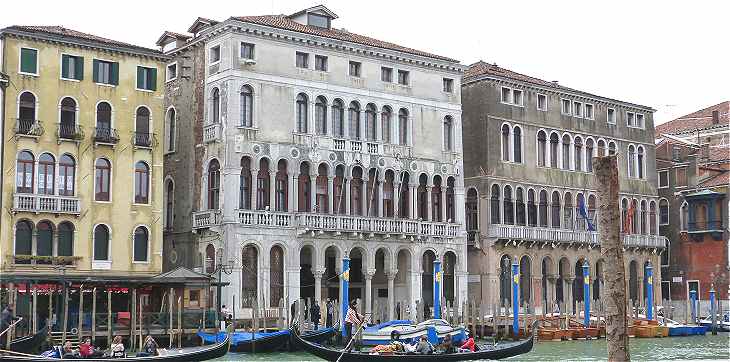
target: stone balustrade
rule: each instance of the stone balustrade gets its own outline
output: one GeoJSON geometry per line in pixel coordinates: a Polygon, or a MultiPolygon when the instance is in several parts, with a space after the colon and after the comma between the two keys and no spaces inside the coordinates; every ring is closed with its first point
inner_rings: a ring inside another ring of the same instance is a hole
{"type": "Polygon", "coordinates": [[[18,212],[50,213],[61,214],[80,214],[81,206],[80,199],[75,197],[52,195],[26,194],[14,194],[13,201],[13,211],[18,212]]]}
{"type": "MultiPolygon", "coordinates": [[[[515,225],[494,225],[489,225],[487,237],[491,238],[545,242],[570,243],[581,243],[599,245],[599,241],[598,232],[592,231],[571,230],[540,227],[531,227],[515,225]]],[[[624,245],[630,247],[638,247],[661,248],[666,247],[666,236],[655,235],[622,234],[624,245]]]]}

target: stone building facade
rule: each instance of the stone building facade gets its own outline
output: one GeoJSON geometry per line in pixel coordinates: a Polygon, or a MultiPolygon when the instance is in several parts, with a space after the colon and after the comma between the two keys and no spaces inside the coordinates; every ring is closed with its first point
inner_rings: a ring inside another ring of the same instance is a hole
{"type": "MultiPolygon", "coordinates": [[[[594,155],[618,154],[622,220],[631,219],[624,229],[625,257],[630,298],[638,305],[644,300],[646,287],[644,270],[646,265],[658,266],[660,255],[665,246],[665,238],[659,235],[657,208],[658,202],[654,164],[654,128],[651,108],[598,96],[518,73],[479,61],[468,68],[462,81],[464,169],[466,196],[466,224],[469,249],[469,299],[486,303],[509,305],[511,300],[512,263],[519,264],[520,302],[540,312],[555,310],[555,301],[565,303],[569,312],[583,297],[582,265],[589,264],[592,299],[599,299],[602,291],[604,266],[596,228],[597,193],[592,161],[594,155]]],[[[658,299],[660,277],[652,279],[658,299]]]]}
{"type": "Polygon", "coordinates": [[[220,296],[225,305],[235,303],[237,315],[247,315],[250,306],[277,307],[291,304],[297,297],[340,300],[343,259],[350,259],[349,299],[361,298],[364,311],[378,311],[380,319],[414,312],[416,300],[433,306],[434,261],[443,262],[443,299],[457,303],[466,300],[466,246],[464,237],[460,86],[463,69],[458,61],[333,28],[337,16],[323,5],[288,15],[234,17],[221,22],[199,18],[189,30],[190,35],[165,32],[157,44],[167,48],[178,77],[169,81],[166,104],[174,113],[167,130],[174,138],[165,160],[170,228],[166,238],[167,255],[180,264],[183,253],[187,264],[215,274],[223,267],[222,280],[230,283],[220,296]]]}

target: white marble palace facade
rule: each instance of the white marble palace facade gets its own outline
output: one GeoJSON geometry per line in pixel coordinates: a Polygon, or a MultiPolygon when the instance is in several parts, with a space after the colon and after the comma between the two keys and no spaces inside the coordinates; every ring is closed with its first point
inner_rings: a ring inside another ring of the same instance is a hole
{"type": "Polygon", "coordinates": [[[441,260],[444,272],[442,298],[460,305],[467,295],[463,176],[462,171],[460,79],[464,69],[457,61],[332,28],[337,15],[319,5],[288,16],[257,16],[234,18],[219,22],[199,18],[191,28],[192,38],[176,35],[178,43],[170,54],[204,73],[202,88],[195,92],[203,116],[192,128],[202,127],[200,139],[191,141],[202,155],[192,171],[199,178],[194,190],[175,190],[175,202],[192,202],[192,231],[198,235],[198,252],[207,272],[213,272],[218,262],[233,265],[232,273],[224,275],[223,303],[229,305],[235,300],[236,312],[245,314],[254,301],[268,307],[289,306],[296,298],[341,299],[339,276],[344,256],[351,259],[349,299],[361,298],[365,312],[379,307],[383,317],[395,317],[398,311],[414,310],[416,300],[433,306],[433,260],[441,260]],[[204,66],[195,66],[195,52],[184,49],[203,46],[204,66]]]}

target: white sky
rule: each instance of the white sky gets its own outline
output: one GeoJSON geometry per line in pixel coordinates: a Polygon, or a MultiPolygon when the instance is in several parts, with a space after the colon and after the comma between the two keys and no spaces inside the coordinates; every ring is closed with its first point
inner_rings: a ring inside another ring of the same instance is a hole
{"type": "Polygon", "coordinates": [[[117,2],[93,1],[3,0],[0,6],[0,27],[12,25],[59,25],[113,39],[151,47],[165,29],[184,33],[198,15],[222,21],[231,16],[277,14],[287,14],[321,3],[326,5],[340,17],[333,22],[334,27],[457,59],[466,65],[482,60],[522,73],[548,80],[557,80],[563,85],[604,96],[657,108],[654,121],[658,124],[705,107],[730,99],[730,58],[728,54],[728,20],[730,2],[726,1],[564,1],[480,1],[330,0],[157,1],[125,0],[117,2]]]}

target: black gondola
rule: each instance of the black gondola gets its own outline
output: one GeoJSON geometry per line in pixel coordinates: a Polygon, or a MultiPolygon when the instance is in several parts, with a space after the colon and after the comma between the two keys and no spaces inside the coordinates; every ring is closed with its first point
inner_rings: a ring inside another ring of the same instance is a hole
{"type": "MultiPolygon", "coordinates": [[[[226,336],[225,341],[208,346],[179,349],[168,349],[163,356],[135,357],[119,358],[114,360],[121,361],[141,361],[139,362],[179,361],[183,362],[204,361],[223,357],[228,352],[230,344],[230,337],[226,336]]],[[[4,351],[0,351],[0,361],[5,362],[48,362],[49,358],[38,356],[31,356],[23,354],[14,354],[4,351]]],[[[62,360],[66,361],[78,362],[101,361],[110,361],[106,358],[86,358],[84,359],[78,358],[62,360]]]]}
{"type": "Polygon", "coordinates": [[[306,351],[316,356],[329,361],[365,362],[388,361],[407,362],[414,361],[418,362],[425,361],[457,361],[480,360],[493,360],[506,358],[527,353],[531,351],[536,335],[537,325],[533,324],[532,332],[529,338],[518,342],[507,342],[497,346],[493,347],[486,345],[480,345],[478,351],[446,354],[408,354],[400,353],[375,355],[364,352],[344,352],[341,350],[335,350],[301,339],[294,327],[292,331],[293,338],[296,344],[306,351]]]}
{"type": "Polygon", "coordinates": [[[337,330],[333,328],[322,328],[322,329],[305,332],[301,337],[303,340],[315,343],[320,344],[332,338],[337,332],[337,330]]]}
{"type": "Polygon", "coordinates": [[[30,353],[37,352],[37,350],[46,340],[48,333],[48,327],[43,328],[35,334],[15,339],[10,342],[10,351],[20,352],[25,353],[30,353]]]}
{"type": "MultiPolygon", "coordinates": [[[[250,333],[236,332],[232,333],[232,339],[230,349],[231,352],[241,353],[262,352],[275,352],[285,347],[290,338],[290,333],[287,329],[283,331],[277,332],[262,336],[257,336],[253,339],[251,339],[250,333]]],[[[211,342],[220,336],[220,334],[214,335],[198,332],[198,335],[206,342],[211,342]]]]}

